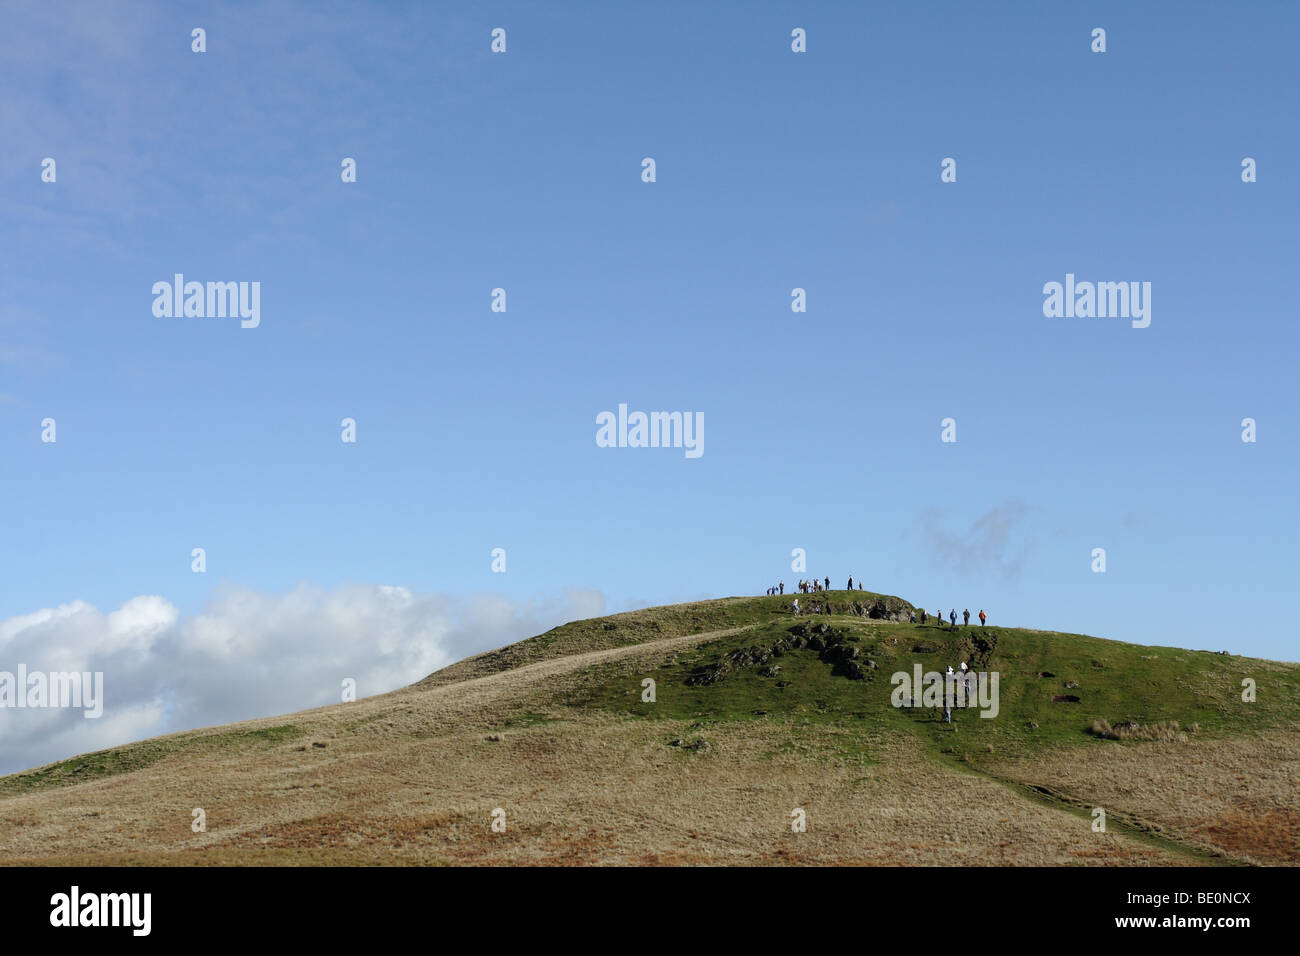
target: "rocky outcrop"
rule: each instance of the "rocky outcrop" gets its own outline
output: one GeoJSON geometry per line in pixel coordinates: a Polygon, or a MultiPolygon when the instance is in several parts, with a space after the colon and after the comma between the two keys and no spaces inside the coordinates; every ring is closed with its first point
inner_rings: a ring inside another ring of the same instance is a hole
{"type": "Polygon", "coordinates": [[[871,671],[876,670],[876,663],[864,657],[854,637],[844,630],[825,623],[801,622],[790,627],[788,636],[780,638],[768,647],[753,646],[728,652],[712,663],[700,668],[685,681],[690,686],[706,686],[718,683],[740,670],[751,667],[761,667],[759,674],[765,677],[775,677],[781,670],[781,666],[772,662],[785,654],[801,650],[815,651],[821,660],[832,667],[832,673],[855,680],[871,680],[871,671]]]}
{"type": "Polygon", "coordinates": [[[860,600],[845,600],[821,596],[825,591],[803,596],[811,613],[849,615],[878,620],[885,620],[895,622],[909,622],[912,615],[917,609],[908,602],[893,596],[877,596],[860,600]]]}

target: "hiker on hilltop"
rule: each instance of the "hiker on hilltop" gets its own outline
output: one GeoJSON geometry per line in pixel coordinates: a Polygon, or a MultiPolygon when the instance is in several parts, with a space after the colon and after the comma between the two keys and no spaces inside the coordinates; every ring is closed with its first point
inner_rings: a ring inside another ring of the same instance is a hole
{"type": "Polygon", "coordinates": [[[861,581],[859,581],[858,590],[861,591],[863,590],[863,586],[861,581]]]}
{"type": "Polygon", "coordinates": [[[830,581],[829,576],[825,576],[825,590],[829,591],[830,581]]]}
{"type": "Polygon", "coordinates": [[[779,585],[779,592],[782,596],[784,593],[784,582],[782,581],[779,585]]]}
{"type": "Polygon", "coordinates": [[[792,607],[793,613],[797,615],[800,613],[799,603],[797,597],[793,600],[792,607]]]}
{"type": "Polygon", "coordinates": [[[921,611],[921,624],[925,625],[927,621],[927,613],[923,608],[921,611]]]}
{"type": "Polygon", "coordinates": [[[986,616],[985,612],[982,608],[979,612],[979,618],[982,626],[984,626],[986,622],[986,616]]]}
{"type": "Polygon", "coordinates": [[[936,618],[940,621],[940,625],[942,625],[943,617],[941,609],[937,609],[936,614],[936,618]]]}
{"type": "Polygon", "coordinates": [[[969,627],[970,613],[968,609],[964,609],[963,613],[964,625],[969,627]]]}
{"type": "Polygon", "coordinates": [[[956,614],[955,609],[950,609],[950,619],[951,625],[954,629],[955,627],[956,614]]]}
{"type": "Polygon", "coordinates": [[[847,584],[847,590],[853,590],[853,580],[852,576],[849,576],[847,584]]]}

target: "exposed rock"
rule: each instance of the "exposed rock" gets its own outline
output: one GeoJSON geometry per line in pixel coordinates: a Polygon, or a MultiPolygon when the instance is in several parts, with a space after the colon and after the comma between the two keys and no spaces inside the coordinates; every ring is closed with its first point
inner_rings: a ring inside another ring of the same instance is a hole
{"type": "MultiPolygon", "coordinates": [[[[692,686],[707,686],[723,681],[737,671],[750,667],[758,667],[760,676],[773,677],[782,672],[781,664],[773,663],[773,659],[804,648],[815,651],[822,661],[831,665],[835,674],[853,679],[871,679],[870,671],[877,669],[874,661],[863,662],[861,648],[855,645],[857,639],[846,631],[825,622],[798,622],[788,629],[788,636],[779,638],[768,647],[753,646],[728,652],[712,664],[702,666],[686,679],[686,684],[692,686]]],[[[782,687],[789,686],[789,681],[781,681],[777,686],[782,687]]]]}
{"type": "Polygon", "coordinates": [[[709,686],[720,682],[730,675],[732,669],[727,665],[721,662],[713,666],[705,668],[703,671],[688,678],[685,683],[691,686],[709,686]]]}

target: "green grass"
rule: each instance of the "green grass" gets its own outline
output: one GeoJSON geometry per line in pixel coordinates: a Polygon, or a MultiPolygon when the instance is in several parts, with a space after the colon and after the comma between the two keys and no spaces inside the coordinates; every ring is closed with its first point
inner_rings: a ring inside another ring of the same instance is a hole
{"type": "Polygon", "coordinates": [[[1142,742],[1104,741],[1088,733],[1093,720],[1178,721],[1184,729],[1198,723],[1201,736],[1227,736],[1265,732],[1271,728],[1300,726],[1300,666],[1207,652],[1126,644],[1080,635],[1006,628],[956,628],[867,621],[848,615],[798,618],[814,624],[823,621],[847,631],[862,654],[879,665],[868,682],[839,676],[811,650],[794,650],[776,659],[782,670],[776,677],[762,677],[757,667],[742,668],[716,685],[689,686],[686,678],[732,651],[752,646],[766,647],[787,633],[796,618],[773,609],[762,626],[690,649],[665,666],[632,675],[619,663],[594,668],[583,693],[562,703],[650,720],[746,721],[787,717],[809,725],[836,724],[866,733],[906,728],[926,739],[936,751],[972,763],[993,752],[1001,756],[1029,755],[1047,746],[1143,746],[1142,742]],[[980,718],[976,709],[954,710],[954,724],[943,724],[941,710],[892,707],[890,675],[921,665],[923,672],[940,671],[972,656],[974,638],[996,642],[983,669],[999,672],[999,712],[995,718],[980,718]],[[655,679],[657,702],[641,702],[642,678],[655,679]],[[1255,703],[1241,700],[1243,678],[1252,678],[1258,686],[1255,703]],[[1053,695],[1078,695],[1079,703],[1052,703],[1053,695]]]}

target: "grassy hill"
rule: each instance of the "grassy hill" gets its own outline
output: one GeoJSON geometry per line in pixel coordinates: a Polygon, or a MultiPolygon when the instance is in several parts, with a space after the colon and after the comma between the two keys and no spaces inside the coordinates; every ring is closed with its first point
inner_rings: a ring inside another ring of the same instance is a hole
{"type": "Polygon", "coordinates": [[[278,718],[161,737],[0,778],[0,857],[8,862],[291,863],[1015,863],[1297,863],[1300,855],[1300,665],[1025,629],[910,624],[906,600],[865,591],[800,596],[807,613],[794,617],[787,597],[733,598],[650,609],[571,623],[519,643],[464,660],[392,694],[278,718]],[[942,670],[963,660],[999,676],[997,717],[960,708],[948,724],[937,707],[893,707],[893,673],[942,670]],[[204,809],[206,831],[191,829],[194,808],[204,809]],[[1253,703],[1241,700],[1247,678],[1257,687],[1253,703]],[[1106,832],[1094,830],[1097,807],[1105,812],[1106,832]],[[790,827],[800,811],[807,830],[790,827]]]}

